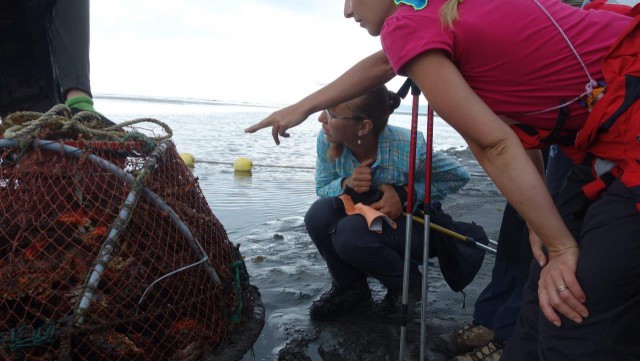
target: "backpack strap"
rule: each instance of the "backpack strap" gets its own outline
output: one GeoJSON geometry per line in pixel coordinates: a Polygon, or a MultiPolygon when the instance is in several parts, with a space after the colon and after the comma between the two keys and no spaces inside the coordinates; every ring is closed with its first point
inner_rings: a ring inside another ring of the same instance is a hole
{"type": "Polygon", "coordinates": [[[510,126],[519,138],[526,149],[537,149],[546,147],[553,144],[557,144],[563,146],[570,146],[574,144],[576,132],[564,129],[566,122],[569,118],[570,113],[567,105],[560,108],[558,117],[553,129],[551,130],[537,128],[530,125],[517,123],[510,126]]]}

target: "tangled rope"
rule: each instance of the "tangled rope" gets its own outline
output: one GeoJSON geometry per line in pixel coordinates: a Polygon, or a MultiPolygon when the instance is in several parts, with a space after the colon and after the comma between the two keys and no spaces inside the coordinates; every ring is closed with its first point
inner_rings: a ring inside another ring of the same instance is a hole
{"type": "Polygon", "coordinates": [[[45,113],[31,112],[14,112],[5,119],[6,129],[2,135],[6,139],[26,140],[40,137],[44,129],[55,130],[82,135],[84,139],[119,141],[135,140],[144,144],[152,150],[155,146],[155,142],[170,139],[174,133],[168,125],[158,120],[150,118],[142,118],[124,122],[108,127],[103,127],[100,117],[93,113],[84,111],[72,116],[71,110],[65,104],[58,104],[45,113]],[[125,132],[122,128],[141,123],[153,123],[162,127],[166,134],[161,136],[148,136],[138,132],[125,132]]]}

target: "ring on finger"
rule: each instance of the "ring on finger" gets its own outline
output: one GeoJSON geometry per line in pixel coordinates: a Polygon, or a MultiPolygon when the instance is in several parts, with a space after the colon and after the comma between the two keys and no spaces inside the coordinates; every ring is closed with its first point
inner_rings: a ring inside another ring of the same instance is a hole
{"type": "Polygon", "coordinates": [[[557,290],[560,294],[560,292],[570,289],[565,285],[558,287],[557,290]]]}

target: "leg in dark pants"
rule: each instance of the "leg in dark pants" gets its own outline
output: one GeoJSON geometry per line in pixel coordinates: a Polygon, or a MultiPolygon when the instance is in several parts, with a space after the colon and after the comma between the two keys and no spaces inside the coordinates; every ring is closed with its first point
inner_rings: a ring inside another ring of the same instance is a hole
{"type": "Polygon", "coordinates": [[[334,198],[321,198],[314,202],[305,215],[305,224],[308,234],[327,264],[330,273],[334,284],[339,288],[345,288],[350,286],[355,280],[366,278],[366,274],[360,271],[341,258],[337,253],[333,245],[333,238],[338,222],[347,216],[344,210],[334,208],[334,198]]]}
{"type": "MultiPolygon", "coordinates": [[[[498,245],[495,264],[492,273],[491,281],[480,294],[475,304],[473,319],[480,324],[494,331],[498,337],[507,341],[511,335],[515,321],[520,311],[522,290],[525,279],[520,273],[520,258],[522,244],[528,246],[526,239],[525,222],[511,205],[507,204],[504,211],[498,241],[498,245]]],[[[522,262],[531,262],[530,258],[522,262]]]]}
{"type": "Polygon", "coordinates": [[[562,317],[562,327],[554,327],[539,310],[537,295],[537,284],[540,268],[534,264],[525,293],[525,304],[517,324],[515,333],[503,356],[503,360],[635,360],[640,358],[640,334],[636,331],[640,316],[640,216],[628,189],[617,180],[587,211],[579,240],[580,250],[577,277],[587,296],[586,306],[590,314],[580,325],[562,317]]]}
{"type": "Polygon", "coordinates": [[[53,25],[53,35],[54,51],[61,89],[64,96],[70,89],[80,89],[91,96],[89,52],[90,36],[90,25],[89,0],[57,0],[53,25]]]}
{"type": "MultiPolygon", "coordinates": [[[[376,278],[388,289],[402,289],[402,283],[405,231],[406,226],[403,217],[397,223],[397,228],[393,229],[385,224],[382,233],[377,233],[369,230],[363,217],[359,215],[347,216],[342,209],[334,209],[332,197],[316,200],[305,216],[305,223],[309,235],[326,262],[333,279],[334,284],[340,288],[347,287],[355,282],[368,276],[376,278]]],[[[422,246],[423,232],[422,227],[413,227],[411,251],[415,258],[420,258],[422,254],[422,246]]],[[[414,282],[420,277],[417,266],[412,266],[410,276],[414,282]]]]}

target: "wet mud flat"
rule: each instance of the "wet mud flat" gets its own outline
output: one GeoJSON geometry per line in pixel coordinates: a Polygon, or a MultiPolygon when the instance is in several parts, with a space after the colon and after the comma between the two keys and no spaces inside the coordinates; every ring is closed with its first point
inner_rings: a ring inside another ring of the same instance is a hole
{"type": "MultiPolygon", "coordinates": [[[[319,322],[309,321],[308,309],[313,300],[317,299],[323,291],[330,287],[330,280],[324,262],[308,239],[301,219],[289,220],[289,228],[281,222],[269,228],[273,233],[267,241],[254,237],[248,237],[254,244],[243,253],[254,262],[248,262],[253,283],[260,288],[267,312],[267,325],[263,333],[273,333],[260,338],[254,346],[256,353],[254,358],[249,352],[242,360],[325,361],[351,360],[356,361],[398,360],[401,327],[396,323],[387,321],[377,305],[385,295],[386,289],[377,281],[370,278],[369,283],[373,294],[374,304],[355,311],[337,320],[319,322]],[[271,356],[264,356],[264,350],[270,350],[271,356]],[[279,242],[284,242],[285,246],[278,246],[279,242]]],[[[461,293],[454,293],[443,279],[436,259],[431,259],[428,267],[427,324],[427,360],[448,360],[446,356],[430,345],[431,341],[439,335],[459,328],[472,319],[474,303],[478,295],[490,280],[495,256],[487,254],[481,269],[473,282],[461,293]]],[[[472,176],[470,183],[459,193],[448,198],[443,203],[443,209],[457,220],[477,223],[483,226],[490,239],[497,240],[505,200],[473,158],[468,150],[450,150],[446,152],[467,166],[472,176]]],[[[420,349],[420,303],[417,302],[414,314],[407,327],[406,360],[418,360],[420,349]]]]}

